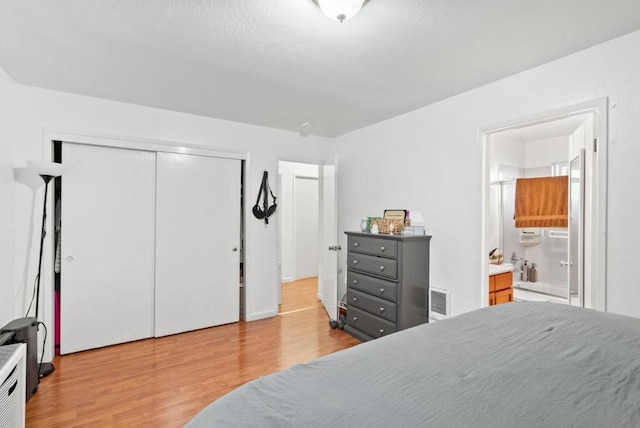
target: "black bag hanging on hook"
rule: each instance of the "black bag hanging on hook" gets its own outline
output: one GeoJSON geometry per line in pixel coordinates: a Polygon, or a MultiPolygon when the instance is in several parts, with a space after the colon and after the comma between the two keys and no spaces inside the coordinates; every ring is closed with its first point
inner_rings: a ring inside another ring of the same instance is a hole
{"type": "Polygon", "coordinates": [[[252,210],[254,215],[258,219],[264,219],[266,225],[268,223],[268,217],[272,215],[276,210],[277,205],[275,200],[277,199],[271,190],[268,181],[268,172],[264,171],[261,185],[257,199],[255,204],[252,210]],[[273,200],[273,205],[269,206],[268,201],[268,195],[270,194],[273,200]],[[260,204],[260,200],[263,196],[263,203],[261,208],[260,204]]]}

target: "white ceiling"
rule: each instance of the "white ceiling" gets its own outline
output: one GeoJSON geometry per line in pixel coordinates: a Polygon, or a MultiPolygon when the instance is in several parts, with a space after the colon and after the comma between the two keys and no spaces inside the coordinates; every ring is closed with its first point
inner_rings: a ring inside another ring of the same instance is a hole
{"type": "Polygon", "coordinates": [[[341,24],[327,19],[310,0],[0,0],[0,66],[18,83],[91,96],[323,136],[333,137],[404,113],[622,35],[640,28],[640,0],[370,0],[358,16],[341,24]],[[310,128],[300,127],[303,122],[310,122],[310,128]]]}

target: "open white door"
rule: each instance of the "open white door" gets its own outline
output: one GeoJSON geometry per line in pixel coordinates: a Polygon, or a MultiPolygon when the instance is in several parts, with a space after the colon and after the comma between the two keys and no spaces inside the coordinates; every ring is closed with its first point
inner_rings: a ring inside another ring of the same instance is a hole
{"type": "Polygon", "coordinates": [[[568,301],[570,305],[579,306],[584,306],[584,164],[585,150],[581,149],[580,154],[570,161],[569,180],[569,216],[568,239],[568,290],[568,301]]]}
{"type": "Polygon", "coordinates": [[[320,257],[321,263],[319,274],[319,282],[322,293],[322,303],[330,319],[337,319],[337,258],[339,247],[337,244],[337,234],[336,171],[335,165],[324,165],[322,168],[322,233],[320,257]]]}

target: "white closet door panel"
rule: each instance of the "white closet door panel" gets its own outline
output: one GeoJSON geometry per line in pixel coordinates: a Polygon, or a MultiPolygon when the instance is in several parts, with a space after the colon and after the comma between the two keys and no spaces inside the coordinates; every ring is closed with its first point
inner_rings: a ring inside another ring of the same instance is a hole
{"type": "Polygon", "coordinates": [[[63,143],[63,159],[67,169],[62,179],[62,254],[61,277],[61,350],[63,354],[145,338],[153,337],[155,170],[155,153],[140,151],[63,143]]]}
{"type": "Polygon", "coordinates": [[[240,191],[240,160],[167,153],[157,153],[156,264],[155,337],[239,321],[240,191]]]}

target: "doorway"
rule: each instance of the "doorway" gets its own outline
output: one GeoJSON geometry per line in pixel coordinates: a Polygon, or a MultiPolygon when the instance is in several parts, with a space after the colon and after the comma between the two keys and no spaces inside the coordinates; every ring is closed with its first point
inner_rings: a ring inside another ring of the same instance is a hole
{"type": "Polygon", "coordinates": [[[299,162],[279,161],[279,208],[278,225],[280,282],[281,286],[278,293],[279,313],[301,310],[317,306],[321,297],[318,286],[320,223],[319,209],[320,205],[319,165],[299,162]]]}
{"type": "Polygon", "coordinates": [[[606,211],[606,100],[599,100],[575,107],[540,115],[534,118],[487,130],[482,133],[485,157],[484,170],[484,205],[482,306],[487,306],[488,275],[491,271],[486,261],[486,256],[493,248],[500,248],[504,255],[504,263],[513,263],[513,291],[515,300],[542,300],[600,309],[605,309],[604,259],[606,211]],[[567,176],[569,183],[569,227],[560,229],[542,228],[516,229],[513,221],[515,188],[516,179],[543,176],[567,176]],[[532,262],[536,263],[534,282],[524,272],[532,267],[532,262]]]}

